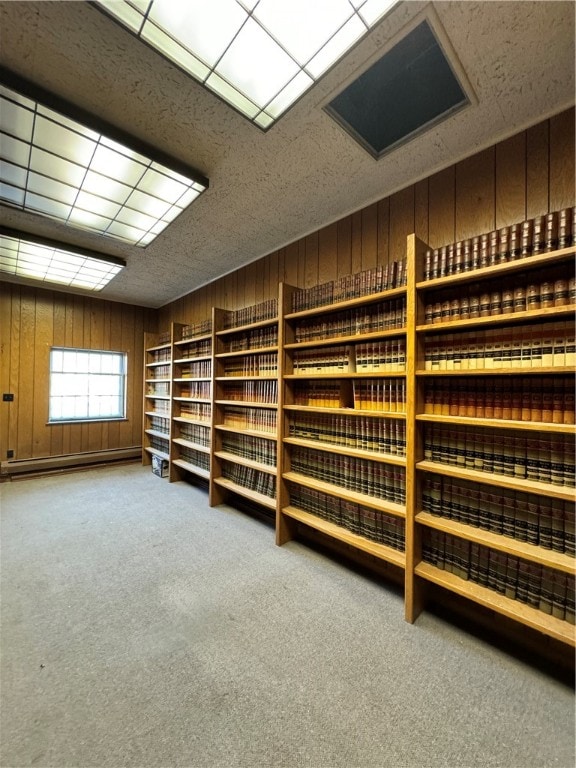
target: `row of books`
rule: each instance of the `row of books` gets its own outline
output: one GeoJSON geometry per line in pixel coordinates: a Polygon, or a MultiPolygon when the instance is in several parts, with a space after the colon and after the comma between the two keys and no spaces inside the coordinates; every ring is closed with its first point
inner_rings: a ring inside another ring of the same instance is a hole
{"type": "Polygon", "coordinates": [[[462,481],[436,475],[426,474],[422,489],[422,509],[430,514],[466,524],[561,553],[575,555],[575,530],[574,503],[566,501],[507,489],[493,488],[466,481],[462,481]]]}
{"type": "Polygon", "coordinates": [[[317,318],[299,320],[294,326],[295,342],[303,342],[334,337],[371,333],[387,330],[400,329],[406,327],[406,302],[405,298],[386,301],[365,307],[337,312],[317,318]]]}
{"type": "Polygon", "coordinates": [[[177,450],[178,450],[181,459],[190,463],[204,470],[209,471],[210,467],[210,455],[184,446],[178,446],[177,450]]]}
{"type": "Polygon", "coordinates": [[[484,472],[570,487],[575,485],[575,465],[574,440],[572,436],[544,433],[512,434],[507,429],[475,430],[426,423],[424,442],[424,458],[431,461],[484,472]]]}
{"type": "Polygon", "coordinates": [[[222,399],[226,400],[273,404],[278,402],[278,388],[276,379],[271,379],[266,381],[248,381],[239,383],[233,382],[226,383],[223,392],[222,399]]]}
{"type": "Polygon", "coordinates": [[[401,456],[406,455],[406,423],[395,419],[375,419],[368,417],[355,417],[320,415],[296,415],[290,419],[289,430],[289,436],[302,439],[322,442],[385,454],[401,456]]]}
{"type": "Polygon", "coordinates": [[[169,364],[165,365],[160,365],[153,368],[147,371],[147,378],[154,379],[165,379],[170,378],[171,373],[171,369],[169,364]]]}
{"type": "Polygon", "coordinates": [[[402,413],[406,413],[406,381],[402,379],[369,379],[353,380],[353,407],[358,410],[370,410],[402,413]]]}
{"type": "Polygon", "coordinates": [[[265,301],[236,310],[228,311],[225,316],[224,323],[224,328],[229,329],[276,318],[278,314],[278,299],[270,299],[265,301]]]}
{"type": "Polygon", "coordinates": [[[382,292],[386,290],[402,287],[406,284],[406,259],[401,259],[354,274],[349,275],[308,288],[295,290],[292,296],[292,311],[296,312],[382,292]]]}
{"type": "Polygon", "coordinates": [[[531,376],[515,381],[512,388],[509,380],[499,377],[475,378],[471,380],[461,379],[442,379],[426,381],[424,406],[424,413],[428,414],[562,424],[575,424],[575,402],[574,379],[566,377],[556,377],[552,380],[548,377],[535,377],[531,376]]]}
{"type": "Polygon", "coordinates": [[[405,370],[406,354],[406,344],[404,339],[396,338],[381,341],[351,345],[341,345],[311,350],[295,350],[293,356],[293,374],[305,376],[317,373],[334,373],[401,372],[405,370]]]}
{"type": "Polygon", "coordinates": [[[425,338],[425,370],[489,370],[501,368],[517,368],[572,367],[576,365],[576,340],[573,320],[566,322],[547,323],[540,325],[526,325],[484,330],[474,330],[473,334],[448,334],[429,336],[425,338]]]}
{"type": "Polygon", "coordinates": [[[210,444],[210,432],[208,426],[204,426],[193,424],[187,424],[179,423],[179,427],[180,437],[188,440],[194,443],[208,448],[210,444]]]}
{"type": "Polygon", "coordinates": [[[165,344],[169,344],[171,340],[171,333],[170,331],[166,331],[158,334],[157,340],[157,344],[160,345],[165,344]]]}
{"type": "Polygon", "coordinates": [[[224,375],[232,377],[246,376],[277,377],[278,373],[278,354],[275,352],[266,354],[250,355],[237,359],[227,360],[224,365],[224,375]]]}
{"type": "Polygon", "coordinates": [[[481,292],[476,293],[472,286],[467,295],[456,296],[446,293],[438,295],[434,302],[425,304],[425,323],[436,324],[451,321],[512,314],[518,312],[554,307],[560,307],[576,303],[576,278],[567,279],[563,277],[556,280],[546,279],[539,283],[512,286],[509,280],[507,287],[503,287],[501,282],[491,289],[483,286],[481,292]]]}
{"type": "Polygon", "coordinates": [[[170,406],[169,402],[167,402],[160,400],[154,401],[154,408],[151,412],[161,414],[169,414],[170,410],[170,406]]]}
{"type": "Polygon", "coordinates": [[[171,351],[169,347],[164,349],[154,350],[148,353],[148,363],[155,363],[170,362],[171,358],[171,351]]]}
{"type": "Polygon", "coordinates": [[[169,427],[170,423],[168,418],[164,416],[151,416],[149,420],[149,427],[154,430],[165,433],[167,436],[169,433],[169,427]]]}
{"type": "Polygon", "coordinates": [[[243,407],[225,406],[223,416],[223,424],[227,426],[239,429],[247,429],[271,434],[275,434],[277,429],[277,411],[268,409],[263,409],[247,407],[243,407]]]}
{"type": "Polygon", "coordinates": [[[149,436],[149,441],[150,447],[154,449],[168,455],[169,451],[168,434],[165,439],[155,436],[149,436]]]}
{"type": "Polygon", "coordinates": [[[358,458],[326,453],[294,446],[291,452],[291,467],[292,471],[353,491],[400,504],[405,504],[405,472],[404,468],[358,458]]]}
{"type": "Polygon", "coordinates": [[[278,330],[277,326],[269,326],[271,327],[257,328],[248,332],[244,332],[224,337],[221,352],[231,352],[249,350],[277,346],[278,344],[278,330]]]}
{"type": "Polygon", "coordinates": [[[276,479],[274,475],[227,461],[222,461],[222,477],[230,480],[236,484],[252,490],[274,499],[276,494],[276,479]]]}
{"type": "Polygon", "coordinates": [[[180,378],[209,378],[211,375],[211,360],[203,360],[201,361],[183,364],[180,373],[180,378]]]}
{"type": "Polygon", "coordinates": [[[190,344],[183,347],[177,353],[179,359],[192,359],[210,356],[212,351],[212,343],[210,339],[206,339],[196,342],[190,341],[190,344]]]}
{"type": "Polygon", "coordinates": [[[336,382],[315,382],[295,382],[293,386],[293,396],[294,404],[300,406],[324,408],[337,408],[349,406],[345,399],[340,383],[336,382]]]}
{"type": "Polygon", "coordinates": [[[464,580],[468,580],[483,586],[509,598],[518,601],[571,624],[575,624],[574,585],[574,578],[562,572],[495,550],[434,530],[427,530],[423,541],[422,554],[423,560],[464,580]]]}
{"type": "Polygon", "coordinates": [[[557,212],[552,212],[461,241],[426,251],[424,257],[424,279],[429,280],[461,273],[553,251],[559,248],[566,248],[576,241],[574,233],[575,221],[574,209],[567,208],[557,212]]]}
{"type": "Polygon", "coordinates": [[[211,405],[208,403],[198,403],[180,402],[180,417],[187,418],[196,421],[200,421],[210,423],[211,419],[211,405]]]}
{"type": "Polygon", "coordinates": [[[151,396],[166,397],[170,395],[170,382],[158,382],[152,383],[148,382],[146,390],[146,394],[151,396]]]}
{"type": "Polygon", "coordinates": [[[277,462],[276,449],[276,442],[269,440],[256,438],[244,435],[236,435],[226,432],[222,436],[222,449],[238,456],[275,467],[277,462]]]}
{"type": "Polygon", "coordinates": [[[405,529],[403,520],[386,514],[380,511],[338,498],[313,489],[293,485],[290,492],[290,503],[294,506],[345,528],[368,539],[381,543],[400,551],[405,551],[405,529]]]}
{"type": "Polygon", "coordinates": [[[188,340],[198,336],[203,336],[211,333],[212,329],[212,322],[210,318],[205,320],[185,325],[182,329],[182,340],[188,340]]]}
{"type": "Polygon", "coordinates": [[[211,395],[211,381],[191,381],[188,383],[182,384],[180,388],[179,397],[197,399],[209,400],[211,395]]]}

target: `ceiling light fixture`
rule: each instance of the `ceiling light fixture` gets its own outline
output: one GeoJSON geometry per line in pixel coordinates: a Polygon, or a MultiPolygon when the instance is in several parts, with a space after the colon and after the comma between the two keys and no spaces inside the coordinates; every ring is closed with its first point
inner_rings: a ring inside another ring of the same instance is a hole
{"type": "Polygon", "coordinates": [[[133,245],[146,246],[196,198],[208,187],[208,180],[192,168],[35,85],[5,68],[0,66],[0,200],[10,206],[61,221],[68,225],[112,237],[133,245]]]}
{"type": "Polygon", "coordinates": [[[118,0],[99,0],[93,3],[170,61],[218,95],[260,128],[267,129],[361,38],[365,35],[398,0],[291,0],[287,3],[275,0],[118,0]]]}
{"type": "Polygon", "coordinates": [[[30,280],[54,283],[73,288],[79,288],[92,291],[99,291],[113,279],[125,266],[125,262],[115,257],[105,256],[86,249],[74,247],[70,248],[65,244],[0,226],[0,272],[30,280]]]}

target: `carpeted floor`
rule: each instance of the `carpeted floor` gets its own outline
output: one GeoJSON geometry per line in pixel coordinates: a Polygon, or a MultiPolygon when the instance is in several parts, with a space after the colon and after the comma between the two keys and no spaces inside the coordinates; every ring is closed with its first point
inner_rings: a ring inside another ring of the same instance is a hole
{"type": "Polygon", "coordinates": [[[217,768],[468,768],[571,768],[574,764],[574,698],[571,688],[426,612],[413,627],[404,621],[400,594],[296,542],[276,548],[271,528],[229,507],[210,509],[204,492],[185,483],[169,484],[138,465],[130,465],[3,484],[0,489],[2,500],[2,588],[2,768],[164,767],[217,768]]]}

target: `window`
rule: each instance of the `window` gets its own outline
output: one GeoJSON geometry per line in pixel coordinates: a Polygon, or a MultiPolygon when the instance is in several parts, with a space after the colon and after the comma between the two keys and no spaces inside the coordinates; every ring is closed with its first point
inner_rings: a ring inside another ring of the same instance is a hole
{"type": "Polygon", "coordinates": [[[126,384],[126,355],[122,353],[56,347],[51,349],[50,364],[49,422],[92,421],[123,419],[126,414],[125,396],[126,384]]]}

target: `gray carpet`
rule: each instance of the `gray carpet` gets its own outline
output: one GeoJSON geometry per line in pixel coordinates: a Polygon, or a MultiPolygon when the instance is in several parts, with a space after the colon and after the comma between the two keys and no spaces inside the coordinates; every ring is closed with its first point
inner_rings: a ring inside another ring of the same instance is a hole
{"type": "Polygon", "coordinates": [[[296,542],[277,548],[270,527],[230,508],[208,509],[205,493],[185,483],[169,484],[136,465],[2,484],[2,767],[185,766],[192,768],[367,768],[502,767],[513,768],[571,767],[574,763],[574,700],[572,691],[560,682],[427,613],[413,627],[404,622],[400,595],[296,542]]]}

